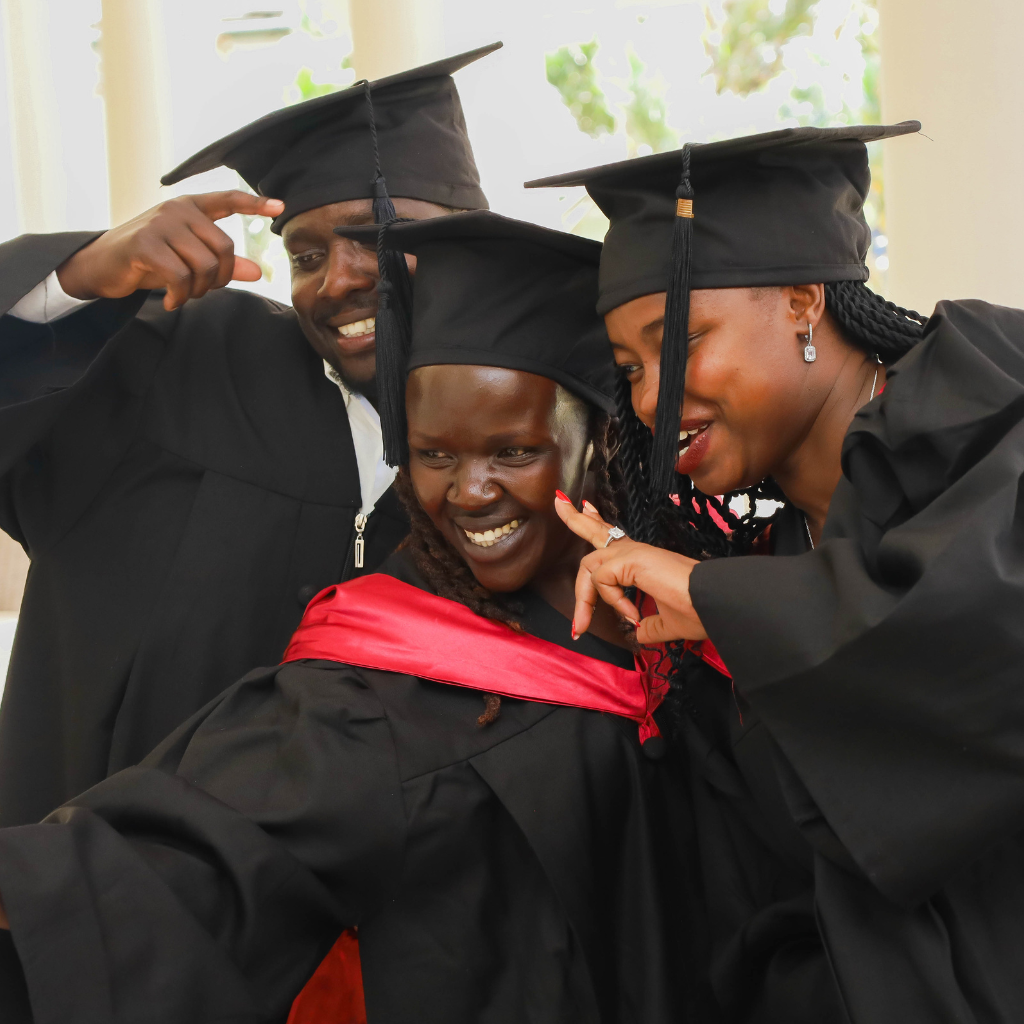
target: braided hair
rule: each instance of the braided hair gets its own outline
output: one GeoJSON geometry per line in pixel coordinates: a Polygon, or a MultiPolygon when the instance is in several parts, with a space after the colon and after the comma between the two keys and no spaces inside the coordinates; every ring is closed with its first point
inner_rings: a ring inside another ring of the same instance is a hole
{"type": "Polygon", "coordinates": [[[872,355],[877,355],[883,364],[889,365],[905,355],[921,338],[928,318],[913,310],[906,309],[886,300],[871,290],[862,282],[842,281],[824,285],[826,308],[849,343],[872,355]]]}
{"type": "MultiPolygon", "coordinates": [[[[499,594],[494,594],[479,583],[466,563],[425,512],[416,497],[407,464],[401,467],[395,482],[396,491],[409,517],[411,531],[400,547],[409,551],[422,578],[438,595],[461,604],[480,616],[503,624],[520,633],[525,632],[519,620],[522,610],[511,600],[499,594]]],[[[617,514],[614,495],[608,479],[610,417],[594,409],[590,415],[588,434],[594,446],[588,473],[593,475],[596,485],[595,504],[604,517],[614,521],[617,514]]],[[[483,727],[495,721],[500,713],[500,697],[496,694],[484,694],[485,709],[476,722],[483,727]]]]}

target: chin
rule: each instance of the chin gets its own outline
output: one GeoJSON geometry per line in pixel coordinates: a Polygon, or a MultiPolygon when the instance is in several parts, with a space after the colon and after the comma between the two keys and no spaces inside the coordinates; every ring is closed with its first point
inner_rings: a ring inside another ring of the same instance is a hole
{"type": "Polygon", "coordinates": [[[346,381],[350,382],[356,387],[370,383],[374,380],[376,371],[375,350],[371,349],[370,351],[357,356],[345,355],[335,351],[332,363],[346,381]]]}
{"type": "Polygon", "coordinates": [[[706,469],[702,466],[690,477],[695,487],[704,494],[711,495],[720,495],[741,489],[748,486],[740,475],[732,473],[717,471],[713,468],[706,469]]]}

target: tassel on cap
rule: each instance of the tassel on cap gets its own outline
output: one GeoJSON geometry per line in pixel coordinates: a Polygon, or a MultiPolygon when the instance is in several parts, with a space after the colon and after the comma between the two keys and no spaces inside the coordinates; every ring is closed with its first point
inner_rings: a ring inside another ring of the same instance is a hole
{"type": "Polygon", "coordinates": [[[667,294],[660,363],[660,382],[651,452],[649,479],[651,501],[658,503],[671,493],[677,491],[675,467],[678,460],[678,434],[684,387],[687,356],[693,221],[693,190],[690,178],[690,144],[685,144],[681,153],[682,171],[676,194],[677,203],[673,230],[669,284],[667,294]]]}
{"type": "Polygon", "coordinates": [[[373,209],[374,223],[380,225],[377,243],[377,254],[379,274],[378,307],[375,325],[376,372],[379,410],[383,439],[383,457],[388,466],[397,467],[407,461],[407,434],[405,414],[405,384],[411,336],[412,285],[404,254],[384,246],[386,227],[397,219],[394,205],[389,196],[380,165],[376,126],[370,84],[365,81],[364,86],[375,166],[373,209]]]}

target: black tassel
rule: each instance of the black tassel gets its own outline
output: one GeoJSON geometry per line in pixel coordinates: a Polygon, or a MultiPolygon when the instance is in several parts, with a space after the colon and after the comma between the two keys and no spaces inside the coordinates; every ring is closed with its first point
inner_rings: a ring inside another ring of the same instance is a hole
{"type": "Polygon", "coordinates": [[[370,87],[368,81],[364,85],[375,166],[373,209],[374,222],[380,226],[377,244],[377,254],[379,274],[378,307],[375,324],[375,350],[378,403],[383,439],[383,457],[388,466],[397,467],[408,461],[407,430],[405,412],[405,388],[411,337],[412,284],[404,254],[386,247],[384,241],[387,226],[397,219],[380,166],[376,127],[370,87]]]}
{"type": "Polygon", "coordinates": [[[671,275],[667,292],[662,345],[660,357],[660,381],[649,473],[651,502],[657,503],[680,488],[674,468],[678,460],[678,434],[685,379],[688,339],[693,220],[693,191],[690,179],[690,147],[688,143],[682,149],[682,174],[676,191],[677,205],[671,252],[671,275]]]}

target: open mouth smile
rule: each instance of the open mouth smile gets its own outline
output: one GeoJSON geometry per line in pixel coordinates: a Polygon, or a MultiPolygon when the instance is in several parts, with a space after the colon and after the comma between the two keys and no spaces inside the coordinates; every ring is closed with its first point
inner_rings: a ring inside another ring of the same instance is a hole
{"type": "Polygon", "coordinates": [[[708,427],[710,423],[705,423],[696,427],[685,430],[680,429],[678,438],[679,444],[679,458],[688,453],[691,444],[696,436],[703,433],[708,427]]]}
{"type": "Polygon", "coordinates": [[[697,469],[707,452],[711,422],[707,421],[688,427],[680,427],[678,443],[679,444],[676,467],[676,472],[681,475],[690,475],[697,469]]]}
{"type": "Polygon", "coordinates": [[[370,317],[348,324],[339,325],[336,329],[339,335],[344,338],[358,338],[369,334],[373,334],[375,330],[375,317],[370,317]]]}
{"type": "Polygon", "coordinates": [[[516,531],[521,525],[520,520],[516,519],[498,527],[481,532],[472,532],[463,528],[463,532],[469,541],[473,544],[480,547],[490,547],[502,541],[516,531]]]}

